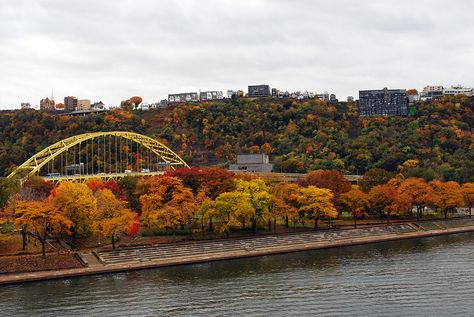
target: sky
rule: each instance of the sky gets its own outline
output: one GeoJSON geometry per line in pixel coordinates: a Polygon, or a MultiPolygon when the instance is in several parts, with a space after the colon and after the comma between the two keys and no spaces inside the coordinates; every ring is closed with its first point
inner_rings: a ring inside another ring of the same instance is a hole
{"type": "Polygon", "coordinates": [[[20,102],[30,102],[33,106],[53,92],[57,103],[69,95],[114,106],[134,95],[142,96],[144,101],[150,103],[165,99],[169,93],[215,90],[241,89],[246,91],[249,84],[265,83],[282,90],[324,92],[335,93],[341,100],[350,95],[357,97],[359,89],[402,88],[421,88],[430,84],[474,86],[474,1],[470,0],[255,0],[67,0],[0,0],[0,109],[20,108],[20,102]]]}

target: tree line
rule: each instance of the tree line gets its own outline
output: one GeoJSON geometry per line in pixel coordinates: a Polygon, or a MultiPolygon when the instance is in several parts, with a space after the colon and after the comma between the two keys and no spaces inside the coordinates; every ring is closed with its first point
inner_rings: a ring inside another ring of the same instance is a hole
{"type": "Polygon", "coordinates": [[[187,228],[199,228],[202,233],[212,231],[228,236],[234,230],[247,229],[254,233],[261,228],[275,232],[279,226],[295,230],[297,225],[313,221],[316,230],[320,219],[338,219],[342,213],[347,212],[352,216],[356,228],[358,219],[370,217],[386,218],[388,223],[394,217],[415,217],[421,219],[428,209],[442,214],[446,220],[449,213],[460,207],[468,207],[470,216],[474,201],[474,183],[466,183],[461,185],[453,181],[444,182],[439,180],[427,181],[421,178],[405,177],[401,174],[392,176],[388,171],[374,170],[365,174],[358,185],[351,185],[340,172],[333,170],[321,170],[313,171],[296,183],[280,183],[266,182],[249,174],[237,175],[221,168],[183,168],[155,177],[126,177],[118,182],[95,179],[85,183],[63,182],[57,186],[40,178],[31,178],[21,187],[6,179],[0,179],[1,192],[5,195],[0,202],[3,223],[13,223],[22,233],[25,248],[28,235],[41,242],[44,256],[48,238],[66,235],[74,246],[78,238],[89,237],[98,233],[110,239],[114,249],[116,240],[124,234],[135,236],[141,232],[157,230],[169,230],[174,237],[178,231],[187,228]]]}

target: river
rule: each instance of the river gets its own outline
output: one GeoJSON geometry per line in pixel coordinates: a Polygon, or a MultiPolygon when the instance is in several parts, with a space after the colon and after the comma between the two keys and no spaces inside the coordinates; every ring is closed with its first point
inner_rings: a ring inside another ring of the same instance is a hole
{"type": "Polygon", "coordinates": [[[463,234],[351,247],[202,264],[69,279],[0,287],[0,315],[5,316],[217,316],[378,316],[474,316],[474,233],[463,234]]]}

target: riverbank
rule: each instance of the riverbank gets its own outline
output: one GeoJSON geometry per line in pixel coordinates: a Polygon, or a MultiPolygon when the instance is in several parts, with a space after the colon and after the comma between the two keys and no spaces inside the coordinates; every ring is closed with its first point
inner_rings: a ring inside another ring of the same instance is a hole
{"type": "Polygon", "coordinates": [[[143,247],[138,247],[78,254],[86,266],[82,268],[12,274],[0,274],[0,285],[55,279],[68,278],[89,275],[102,274],[199,263],[295,252],[332,248],[399,240],[419,238],[468,232],[474,232],[474,221],[466,220],[458,223],[449,222],[415,223],[399,224],[357,229],[279,235],[250,238],[226,240],[216,240],[204,242],[181,243],[143,247]]]}

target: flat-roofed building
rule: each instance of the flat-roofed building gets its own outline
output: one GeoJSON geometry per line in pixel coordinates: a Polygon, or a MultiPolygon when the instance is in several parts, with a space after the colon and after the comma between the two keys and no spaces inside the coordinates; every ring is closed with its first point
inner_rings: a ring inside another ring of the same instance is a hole
{"type": "Polygon", "coordinates": [[[200,100],[203,101],[221,100],[225,97],[223,97],[223,92],[221,91],[206,91],[204,92],[200,92],[200,100]]]}
{"type": "Polygon", "coordinates": [[[452,86],[452,87],[444,89],[443,90],[443,95],[452,96],[456,95],[460,95],[473,96],[474,94],[474,89],[460,86],[452,86]]]}
{"type": "Polygon", "coordinates": [[[71,112],[76,110],[78,104],[78,100],[76,97],[72,96],[66,96],[68,97],[64,97],[64,110],[68,112],[71,112]]]}
{"type": "Polygon", "coordinates": [[[391,89],[385,88],[381,90],[363,90],[359,91],[359,116],[390,116],[401,115],[406,116],[408,113],[408,97],[405,89],[391,89]]]}
{"type": "Polygon", "coordinates": [[[170,94],[168,96],[168,101],[170,104],[173,103],[195,102],[197,102],[199,101],[199,96],[197,92],[192,92],[188,93],[184,93],[170,94]]]}
{"type": "Polygon", "coordinates": [[[77,101],[77,105],[76,110],[90,110],[91,108],[91,101],[87,99],[80,99],[77,101]]]}
{"type": "Polygon", "coordinates": [[[270,164],[268,155],[261,153],[257,154],[237,154],[237,160],[236,164],[231,164],[229,168],[230,171],[255,172],[271,172],[273,168],[273,164],[270,164]]]}
{"type": "Polygon", "coordinates": [[[246,95],[250,98],[259,98],[270,97],[271,93],[270,92],[270,86],[265,84],[260,84],[262,85],[249,85],[248,88],[248,95],[246,95]]]}

